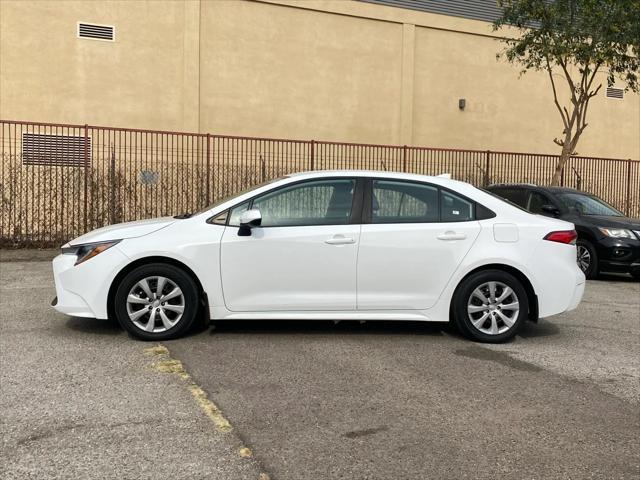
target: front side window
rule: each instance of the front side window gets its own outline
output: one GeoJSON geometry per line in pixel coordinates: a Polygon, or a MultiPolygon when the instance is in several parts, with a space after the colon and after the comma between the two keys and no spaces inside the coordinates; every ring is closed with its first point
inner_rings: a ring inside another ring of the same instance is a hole
{"type": "Polygon", "coordinates": [[[529,197],[528,206],[527,210],[535,214],[541,214],[541,215],[546,213],[542,207],[546,205],[550,205],[551,203],[543,194],[536,192],[532,192],[529,197]]]}
{"type": "Polygon", "coordinates": [[[407,182],[386,180],[374,180],[372,194],[372,223],[416,223],[435,222],[439,221],[438,204],[438,188],[427,185],[407,182]]]}
{"type": "Polygon", "coordinates": [[[622,212],[609,205],[602,200],[594,196],[570,192],[572,193],[559,193],[557,196],[568,209],[579,212],[582,215],[593,215],[616,216],[623,216],[622,212]]]}
{"type": "MultiPolygon", "coordinates": [[[[335,179],[311,181],[282,188],[254,199],[250,208],[260,210],[262,218],[261,226],[268,227],[327,225],[341,225],[348,224],[350,219],[355,185],[355,179],[335,179]]],[[[235,212],[232,210],[232,219],[235,212]]]]}

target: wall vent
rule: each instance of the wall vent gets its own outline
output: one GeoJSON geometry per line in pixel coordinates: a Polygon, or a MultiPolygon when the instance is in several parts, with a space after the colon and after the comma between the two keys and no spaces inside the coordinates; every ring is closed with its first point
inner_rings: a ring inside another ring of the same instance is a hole
{"type": "Polygon", "coordinates": [[[22,161],[24,165],[65,166],[84,167],[88,166],[88,161],[91,151],[91,137],[75,136],[55,135],[28,133],[24,132],[22,136],[22,161]]]}
{"type": "Polygon", "coordinates": [[[623,89],[611,87],[606,88],[606,96],[611,98],[622,99],[623,99],[624,93],[623,89]]]}
{"type": "Polygon", "coordinates": [[[78,22],[78,30],[77,34],[79,38],[83,38],[90,39],[108,41],[115,41],[115,27],[113,26],[94,24],[86,23],[82,22],[78,22]]]}

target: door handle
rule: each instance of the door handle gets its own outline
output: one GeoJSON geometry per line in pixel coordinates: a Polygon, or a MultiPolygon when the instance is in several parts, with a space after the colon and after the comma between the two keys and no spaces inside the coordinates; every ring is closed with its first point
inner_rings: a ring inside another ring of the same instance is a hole
{"type": "Polygon", "coordinates": [[[466,234],[453,232],[454,231],[448,231],[444,233],[437,236],[439,240],[447,241],[456,240],[463,240],[467,238],[466,234]]]}
{"type": "Polygon", "coordinates": [[[335,235],[335,236],[326,240],[325,241],[326,244],[333,245],[338,245],[353,244],[355,243],[355,239],[350,237],[346,237],[342,235],[335,235]]]}

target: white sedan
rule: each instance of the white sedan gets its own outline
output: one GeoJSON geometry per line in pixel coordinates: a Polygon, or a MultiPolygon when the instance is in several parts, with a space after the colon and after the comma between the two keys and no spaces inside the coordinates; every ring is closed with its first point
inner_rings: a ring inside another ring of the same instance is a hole
{"type": "Polygon", "coordinates": [[[465,336],[478,341],[499,342],[513,337],[525,321],[558,314],[576,308],[583,295],[585,277],[576,264],[576,233],[571,223],[531,214],[466,183],[443,178],[400,173],[356,171],[318,171],[289,175],[222,201],[196,214],[132,222],[105,227],[86,234],[66,244],[53,262],[57,298],[51,303],[60,312],[74,316],[115,319],[134,336],[146,340],[172,339],[185,333],[199,319],[246,319],[452,321],[465,336]]]}

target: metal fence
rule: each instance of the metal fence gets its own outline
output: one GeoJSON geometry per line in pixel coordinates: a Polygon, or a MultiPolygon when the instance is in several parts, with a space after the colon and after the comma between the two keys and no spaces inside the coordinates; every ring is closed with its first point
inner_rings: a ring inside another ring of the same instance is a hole
{"type": "MultiPolygon", "coordinates": [[[[108,224],[199,210],[215,201],[266,180],[296,171],[334,169],[368,169],[430,174],[451,173],[453,177],[479,186],[500,182],[522,182],[548,184],[558,158],[554,155],[329,142],[258,138],[76,125],[53,124],[0,120],[0,147],[2,154],[0,177],[0,246],[57,246],[85,232],[108,224]]],[[[594,193],[631,216],[640,216],[640,162],[630,160],[572,157],[565,168],[562,184],[594,193]]]]}

